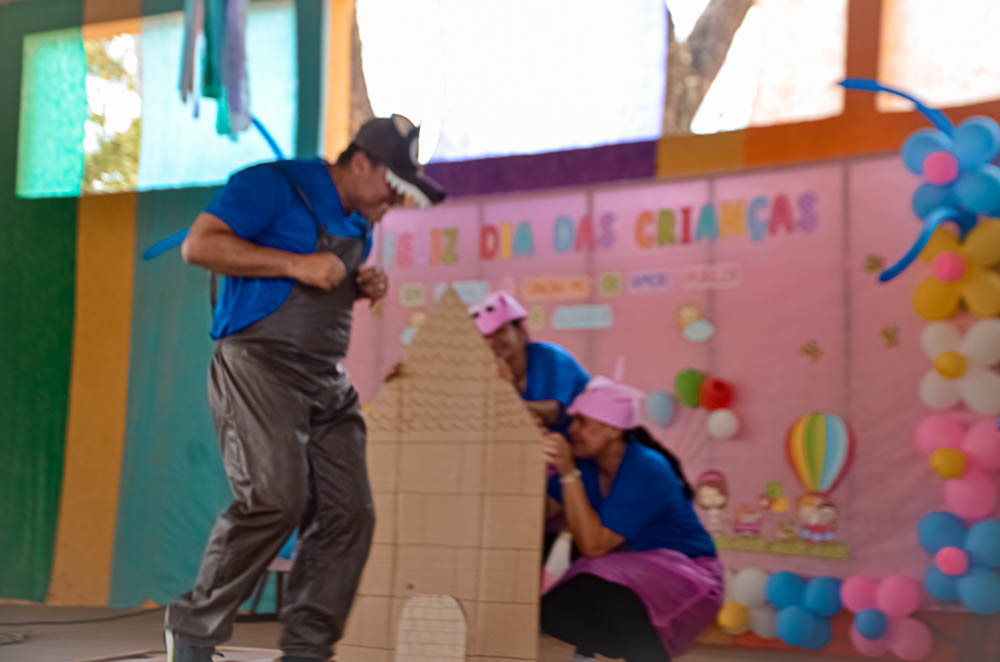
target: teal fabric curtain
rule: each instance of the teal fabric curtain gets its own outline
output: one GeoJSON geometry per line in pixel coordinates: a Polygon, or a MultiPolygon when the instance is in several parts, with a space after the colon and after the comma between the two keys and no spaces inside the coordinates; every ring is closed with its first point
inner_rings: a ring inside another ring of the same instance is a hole
{"type": "MultiPolygon", "coordinates": [[[[212,350],[207,272],[184,263],[177,252],[171,252],[153,261],[136,260],[126,430],[109,603],[117,607],[134,606],[149,598],[163,603],[191,587],[212,521],[231,499],[207,405],[205,387],[208,363],[212,350]]],[[[186,189],[182,190],[139,193],[137,200],[136,251],[190,224],[214,194],[212,189],[186,189]]]]}
{"type": "MultiPolygon", "coordinates": [[[[209,272],[186,264],[175,251],[151,261],[136,261],[125,443],[109,599],[111,607],[137,606],[148,598],[163,604],[192,587],[207,537],[216,517],[232,501],[207,403],[206,382],[213,345],[210,336],[209,272]]],[[[200,188],[139,193],[137,201],[136,251],[190,224],[217,189],[200,188]]],[[[270,591],[260,607],[267,608],[274,602],[270,591]]]]}
{"type": "Polygon", "coordinates": [[[20,135],[17,152],[17,194],[22,197],[79,196],[84,169],[84,127],[87,116],[86,76],[87,66],[81,28],[77,27],[56,31],[25,35],[23,42],[23,68],[20,95],[20,135]]]}

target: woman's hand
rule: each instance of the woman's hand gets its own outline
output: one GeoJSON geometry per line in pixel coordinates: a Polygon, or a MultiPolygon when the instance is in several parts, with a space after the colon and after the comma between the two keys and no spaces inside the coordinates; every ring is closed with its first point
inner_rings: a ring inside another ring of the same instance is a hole
{"type": "Polygon", "coordinates": [[[543,436],[543,448],[546,460],[557,468],[560,474],[565,476],[574,471],[576,467],[571,447],[567,440],[561,434],[555,433],[548,433],[543,436]]]}
{"type": "Polygon", "coordinates": [[[535,419],[541,421],[540,426],[545,427],[552,425],[559,419],[562,413],[562,406],[557,400],[549,399],[550,400],[527,401],[525,403],[535,419]]]}

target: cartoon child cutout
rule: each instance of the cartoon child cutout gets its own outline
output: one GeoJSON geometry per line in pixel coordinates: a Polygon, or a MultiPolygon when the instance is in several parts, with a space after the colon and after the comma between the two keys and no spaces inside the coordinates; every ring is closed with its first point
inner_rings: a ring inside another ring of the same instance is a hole
{"type": "Polygon", "coordinates": [[[724,535],[726,529],[726,520],[725,509],[728,502],[729,494],[726,478],[720,471],[710,470],[701,474],[697,481],[695,502],[703,511],[703,523],[711,535],[716,536],[724,535]]]}
{"type": "Polygon", "coordinates": [[[733,534],[736,536],[760,536],[763,525],[763,513],[756,507],[750,504],[740,504],[736,509],[733,519],[733,534]]]}
{"type": "Polygon", "coordinates": [[[829,542],[835,539],[837,513],[836,508],[832,501],[824,495],[816,494],[805,494],[798,501],[799,532],[800,538],[813,542],[829,542]]]}

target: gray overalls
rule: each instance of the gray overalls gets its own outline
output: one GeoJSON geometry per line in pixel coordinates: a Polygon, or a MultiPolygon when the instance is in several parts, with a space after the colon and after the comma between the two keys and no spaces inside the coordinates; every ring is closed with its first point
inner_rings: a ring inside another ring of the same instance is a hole
{"type": "Polygon", "coordinates": [[[364,240],[328,234],[317,219],[318,251],[332,251],[344,261],[348,275],[340,285],[329,292],[297,283],[277,311],[238,332],[218,340],[211,363],[208,387],[209,403],[234,501],[217,519],[205,550],[194,588],[168,607],[165,627],[202,646],[216,646],[230,638],[234,615],[296,526],[301,533],[282,611],[283,630],[280,645],[286,655],[327,659],[342,633],[370,547],[375,520],[365,458],[365,429],[358,396],[341,365],[348,347],[354,303],[358,295],[355,279],[364,254],[364,240]]]}

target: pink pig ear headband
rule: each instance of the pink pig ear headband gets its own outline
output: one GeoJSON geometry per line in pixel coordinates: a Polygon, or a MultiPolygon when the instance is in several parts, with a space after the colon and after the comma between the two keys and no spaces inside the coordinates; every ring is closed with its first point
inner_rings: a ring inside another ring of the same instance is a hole
{"type": "Polygon", "coordinates": [[[638,414],[639,404],[644,396],[642,391],[602,376],[597,376],[591,380],[584,391],[573,402],[568,410],[569,415],[580,414],[623,430],[631,429],[638,425],[638,414]]]}
{"type": "Polygon", "coordinates": [[[501,291],[489,294],[480,304],[470,307],[469,311],[481,332],[485,335],[491,334],[508,322],[524,319],[528,316],[527,311],[513,296],[501,291]]]}

